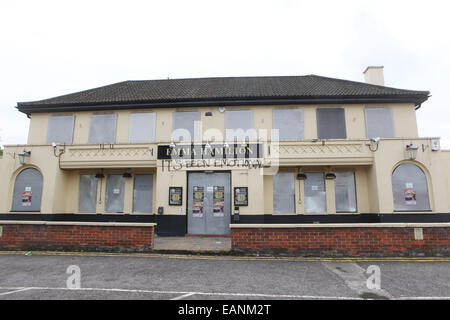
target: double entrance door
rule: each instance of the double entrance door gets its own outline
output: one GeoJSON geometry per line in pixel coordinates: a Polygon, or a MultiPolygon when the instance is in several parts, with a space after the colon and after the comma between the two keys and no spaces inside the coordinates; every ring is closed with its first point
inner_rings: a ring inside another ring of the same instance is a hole
{"type": "Polygon", "coordinates": [[[188,234],[201,234],[228,235],[230,231],[229,225],[231,221],[230,180],[230,173],[226,172],[215,172],[211,173],[197,172],[188,173],[188,201],[187,218],[188,234]]]}

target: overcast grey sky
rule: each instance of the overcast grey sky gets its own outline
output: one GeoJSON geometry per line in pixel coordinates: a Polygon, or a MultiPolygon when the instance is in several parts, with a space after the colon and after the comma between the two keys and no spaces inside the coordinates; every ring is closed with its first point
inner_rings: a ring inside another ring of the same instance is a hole
{"type": "Polygon", "coordinates": [[[449,0],[412,1],[394,0],[360,1],[301,1],[289,0],[267,1],[228,0],[152,1],[94,1],[48,1],[0,0],[0,128],[1,144],[26,144],[29,120],[14,108],[17,102],[42,99],[127,80],[174,78],[236,76],[298,75],[313,74],[363,82],[363,71],[367,65],[385,65],[385,84],[392,87],[431,91],[432,96],[417,113],[420,137],[442,137],[441,146],[450,149],[450,94],[450,37],[449,0]]]}

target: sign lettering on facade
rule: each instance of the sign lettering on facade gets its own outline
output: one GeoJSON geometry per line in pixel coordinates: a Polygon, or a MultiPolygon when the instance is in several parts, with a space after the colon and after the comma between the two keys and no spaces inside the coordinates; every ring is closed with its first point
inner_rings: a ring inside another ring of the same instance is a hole
{"type": "Polygon", "coordinates": [[[261,143],[254,143],[244,144],[238,143],[236,144],[231,144],[226,147],[222,144],[214,144],[209,147],[202,145],[176,145],[174,148],[169,145],[158,145],[157,160],[180,159],[186,160],[193,159],[222,159],[245,158],[261,158],[263,150],[261,143]]]}

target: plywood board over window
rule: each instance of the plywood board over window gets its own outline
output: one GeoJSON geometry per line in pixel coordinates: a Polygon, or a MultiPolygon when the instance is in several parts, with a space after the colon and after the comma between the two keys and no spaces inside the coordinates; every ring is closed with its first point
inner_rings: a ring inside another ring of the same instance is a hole
{"type": "Polygon", "coordinates": [[[58,115],[56,116],[50,116],[49,121],[47,135],[47,144],[57,143],[62,144],[73,144],[74,119],[74,115],[58,115]]]}
{"type": "Polygon", "coordinates": [[[335,187],[336,212],[357,212],[356,201],[356,196],[355,179],[354,172],[336,172],[335,187]]]}
{"type": "Polygon", "coordinates": [[[129,143],[146,143],[155,141],[156,121],[156,113],[130,113],[130,124],[129,143]]]}
{"type": "Polygon", "coordinates": [[[134,176],[133,204],[133,213],[151,213],[153,210],[152,206],[153,192],[153,174],[138,174],[134,176]]]}
{"type": "Polygon", "coordinates": [[[313,172],[311,173],[306,173],[306,179],[304,180],[305,206],[305,213],[326,213],[326,196],[324,174],[321,172],[313,172]]]}
{"type": "Polygon", "coordinates": [[[124,203],[124,195],[125,179],[122,175],[116,174],[112,174],[107,177],[106,193],[105,208],[106,213],[123,213],[124,203]]]}
{"type": "Polygon", "coordinates": [[[97,189],[98,181],[95,175],[80,175],[79,199],[79,203],[78,212],[83,213],[96,213],[96,205],[97,189]]]}
{"type": "Polygon", "coordinates": [[[225,120],[226,136],[226,140],[231,141],[235,140],[240,142],[248,140],[253,140],[257,137],[254,130],[253,117],[253,110],[231,110],[225,112],[225,120]]]}
{"type": "Polygon", "coordinates": [[[200,112],[193,111],[193,112],[188,111],[184,112],[173,112],[173,119],[172,138],[176,141],[185,141],[187,142],[200,140],[201,136],[200,126],[201,122],[200,117],[201,117],[200,112]]]}
{"type": "Polygon", "coordinates": [[[291,214],[295,213],[295,189],[294,182],[295,184],[294,174],[291,172],[280,173],[280,172],[273,176],[273,205],[275,214],[291,214]]]}
{"type": "Polygon", "coordinates": [[[278,129],[279,135],[279,140],[283,141],[288,140],[304,140],[304,120],[303,109],[273,109],[273,129],[278,129]]]}
{"type": "Polygon", "coordinates": [[[341,108],[318,108],[316,112],[317,116],[318,138],[321,139],[346,139],[345,109],[341,108]]]}
{"type": "Polygon", "coordinates": [[[92,114],[90,121],[89,140],[88,138],[89,143],[115,143],[116,139],[116,132],[117,114],[92,114]]]}
{"type": "Polygon", "coordinates": [[[388,107],[381,107],[379,108],[365,108],[366,133],[367,138],[374,138],[378,137],[383,138],[395,138],[394,127],[392,109],[388,107]]]}

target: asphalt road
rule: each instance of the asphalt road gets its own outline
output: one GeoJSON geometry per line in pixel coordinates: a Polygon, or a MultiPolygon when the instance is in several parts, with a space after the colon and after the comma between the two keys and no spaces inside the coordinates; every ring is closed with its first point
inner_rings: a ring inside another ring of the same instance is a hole
{"type": "Polygon", "coordinates": [[[450,299],[450,259],[394,260],[350,260],[287,259],[253,258],[132,255],[95,256],[78,254],[60,255],[48,255],[32,253],[28,256],[21,254],[0,253],[0,300],[73,299],[81,300],[104,299],[131,299],[135,300],[150,299],[207,300],[212,299],[226,300],[241,299],[283,299],[450,299]],[[379,270],[379,278],[377,274],[373,270],[379,270]]]}

